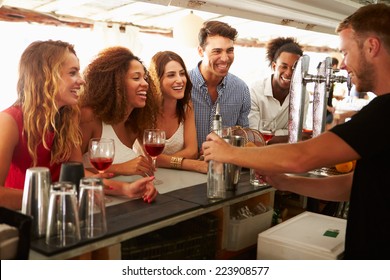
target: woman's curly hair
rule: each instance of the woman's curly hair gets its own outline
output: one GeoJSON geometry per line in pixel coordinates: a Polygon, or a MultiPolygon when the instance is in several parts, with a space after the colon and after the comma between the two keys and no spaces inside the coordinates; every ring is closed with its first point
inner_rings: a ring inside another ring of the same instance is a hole
{"type": "Polygon", "coordinates": [[[279,37],[269,41],[267,44],[266,51],[266,57],[269,62],[269,66],[271,66],[273,61],[274,63],[278,58],[282,52],[286,52],[296,54],[300,56],[304,55],[303,54],[302,46],[299,45],[295,38],[289,37],[279,37]]]}
{"type": "MultiPolygon", "coordinates": [[[[142,64],[141,60],[125,47],[118,46],[103,49],[87,67],[84,72],[84,77],[86,85],[83,92],[80,97],[80,106],[90,107],[93,111],[95,116],[99,118],[105,123],[113,125],[122,121],[127,117],[127,109],[128,105],[126,83],[126,76],[130,67],[130,63],[134,60],[138,61],[142,64]]],[[[126,123],[133,132],[140,134],[147,128],[155,127],[156,114],[158,106],[153,102],[152,93],[148,89],[147,96],[146,106],[142,108],[135,108],[127,118],[126,123]]],[[[144,65],[145,73],[148,72],[144,65]]]]}

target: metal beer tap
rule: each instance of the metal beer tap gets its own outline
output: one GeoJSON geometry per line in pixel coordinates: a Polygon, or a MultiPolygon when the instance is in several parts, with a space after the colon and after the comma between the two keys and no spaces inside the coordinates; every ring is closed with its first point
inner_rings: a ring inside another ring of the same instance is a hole
{"type": "Polygon", "coordinates": [[[351,84],[350,77],[338,76],[334,75],[336,71],[332,69],[331,62],[332,58],[328,57],[322,62],[320,64],[317,70],[317,75],[308,74],[308,70],[310,59],[308,55],[304,55],[297,61],[291,81],[290,89],[289,122],[288,126],[289,132],[289,143],[296,143],[302,139],[302,131],[304,116],[304,107],[305,95],[307,94],[306,87],[307,83],[313,82],[315,83],[313,100],[313,138],[325,131],[327,100],[331,86],[335,83],[342,83],[347,82],[348,89],[350,92],[351,84]]]}

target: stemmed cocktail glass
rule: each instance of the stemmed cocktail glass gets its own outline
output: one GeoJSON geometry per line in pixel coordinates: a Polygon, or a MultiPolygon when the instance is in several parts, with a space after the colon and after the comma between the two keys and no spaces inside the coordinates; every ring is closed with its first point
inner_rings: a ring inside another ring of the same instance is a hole
{"type": "Polygon", "coordinates": [[[265,141],[268,145],[268,142],[272,139],[275,134],[276,127],[276,123],[275,120],[271,120],[262,119],[259,123],[259,130],[264,138],[265,141]]]}

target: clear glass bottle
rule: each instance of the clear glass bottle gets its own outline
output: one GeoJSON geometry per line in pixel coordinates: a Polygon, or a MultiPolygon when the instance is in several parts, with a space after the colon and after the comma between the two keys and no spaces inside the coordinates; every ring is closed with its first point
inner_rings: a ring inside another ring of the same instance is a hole
{"type": "MultiPolygon", "coordinates": [[[[226,193],[225,191],[224,174],[224,165],[223,163],[211,160],[209,163],[207,177],[207,195],[208,199],[214,200],[223,199],[226,193]]],[[[213,120],[212,127],[212,131],[216,132],[222,138],[222,117],[220,114],[219,104],[217,104],[216,111],[213,120]]]]}
{"type": "Polygon", "coordinates": [[[219,103],[217,103],[216,108],[216,112],[214,116],[213,117],[212,127],[211,130],[213,131],[221,137],[222,137],[222,117],[220,113],[220,108],[219,103]]]}

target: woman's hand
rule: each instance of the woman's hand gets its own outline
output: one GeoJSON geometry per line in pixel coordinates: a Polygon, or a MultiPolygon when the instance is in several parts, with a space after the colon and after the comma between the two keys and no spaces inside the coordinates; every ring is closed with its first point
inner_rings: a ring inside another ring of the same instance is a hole
{"type": "Polygon", "coordinates": [[[139,156],[133,159],[123,163],[114,165],[110,170],[119,175],[132,175],[149,176],[153,176],[155,171],[151,159],[142,155],[139,156]]]}
{"type": "Polygon", "coordinates": [[[111,178],[115,176],[115,174],[111,172],[98,173],[94,172],[95,170],[91,168],[86,168],[84,169],[85,177],[89,177],[98,178],[107,179],[111,178]]]}
{"type": "Polygon", "coordinates": [[[126,196],[130,198],[142,198],[146,202],[150,203],[155,199],[158,193],[156,189],[153,184],[154,176],[150,177],[147,177],[139,179],[133,182],[127,182],[112,180],[104,180],[104,184],[108,187],[105,188],[105,193],[109,195],[126,196]]]}
{"type": "Polygon", "coordinates": [[[204,161],[205,160],[188,159],[184,159],[182,162],[182,169],[185,170],[189,170],[197,172],[206,174],[208,171],[208,162],[204,161]]]}
{"type": "Polygon", "coordinates": [[[156,197],[158,193],[158,192],[153,183],[154,182],[148,182],[146,185],[146,191],[142,197],[145,202],[151,203],[156,197]]]}

